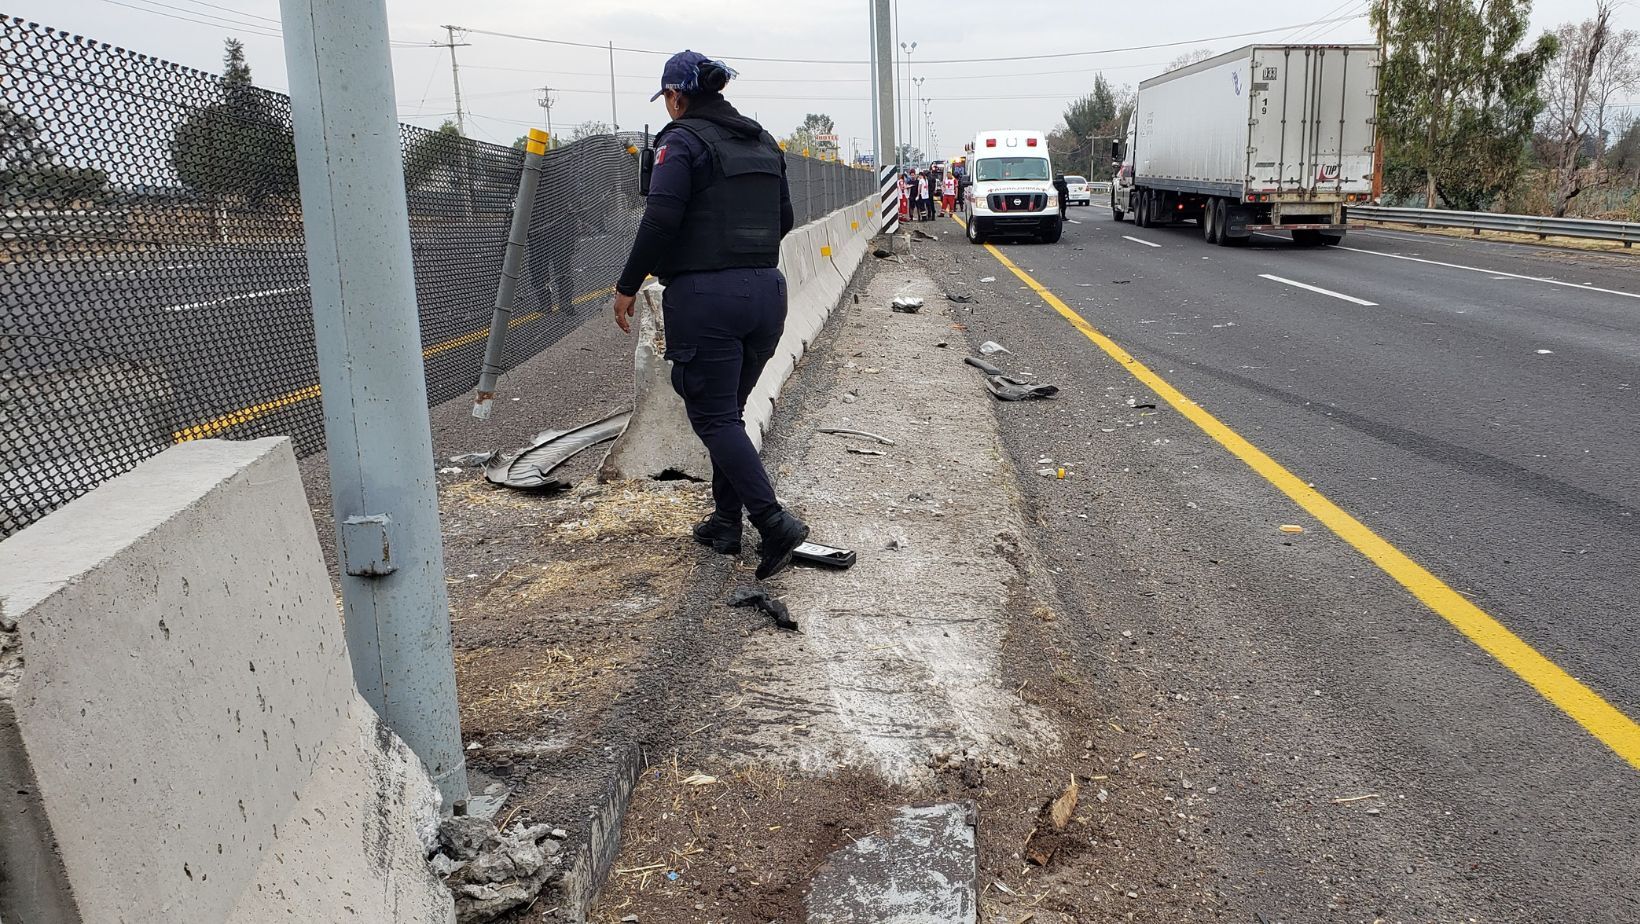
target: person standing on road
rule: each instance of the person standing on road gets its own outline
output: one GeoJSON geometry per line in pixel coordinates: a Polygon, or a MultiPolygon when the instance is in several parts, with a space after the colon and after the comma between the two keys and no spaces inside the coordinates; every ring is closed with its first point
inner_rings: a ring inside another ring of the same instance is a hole
{"type": "Polygon", "coordinates": [[[918,221],[926,221],[930,219],[929,211],[930,201],[930,181],[928,172],[924,171],[918,175],[917,186],[918,221]]]}
{"type": "Polygon", "coordinates": [[[955,176],[947,172],[942,181],[942,199],[944,212],[948,214],[954,213],[956,207],[957,183],[955,176]]]}
{"type": "Polygon", "coordinates": [[[1053,180],[1053,186],[1059,196],[1059,209],[1061,220],[1065,219],[1068,215],[1069,191],[1068,183],[1064,175],[1060,174],[1055,176],[1053,180]]]}
{"type": "Polygon", "coordinates": [[[650,272],[664,283],[663,307],[673,387],[683,399],[692,427],[712,458],[714,512],[694,528],[694,539],[724,554],[740,553],[743,510],[762,537],[757,577],[762,580],[785,568],[810,529],[778,503],[769,477],[743,425],[744,405],[782,337],[787,310],[787,285],[778,267],[781,240],[795,225],[784,156],[776,141],[757,122],[740,114],[721,94],[735,72],[723,63],[686,49],[667,60],[655,99],[663,96],[671,122],[659,132],[647,205],[632,249],[616,287],[614,310],[618,327],[630,334],[636,295],[650,272]]]}

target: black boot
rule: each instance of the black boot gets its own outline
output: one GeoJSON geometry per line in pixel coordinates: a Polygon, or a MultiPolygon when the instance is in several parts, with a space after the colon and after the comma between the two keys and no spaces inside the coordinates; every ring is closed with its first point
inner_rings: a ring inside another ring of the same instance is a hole
{"type": "Polygon", "coordinates": [[[805,541],[809,534],[809,528],[800,520],[783,509],[767,522],[756,526],[762,538],[759,550],[760,560],[756,573],[757,580],[765,580],[784,569],[790,564],[794,550],[805,541]]]}
{"type": "Polygon", "coordinates": [[[738,555],[741,550],[742,523],[739,519],[729,520],[715,512],[694,527],[693,534],[696,541],[711,548],[716,552],[728,555],[738,555]]]}

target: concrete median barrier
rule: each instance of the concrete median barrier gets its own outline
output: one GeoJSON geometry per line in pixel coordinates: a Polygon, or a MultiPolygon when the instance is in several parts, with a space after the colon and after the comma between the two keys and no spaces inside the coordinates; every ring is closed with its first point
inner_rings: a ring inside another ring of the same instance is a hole
{"type": "MultiPolygon", "coordinates": [[[[872,234],[869,204],[864,200],[793,230],[782,243],[780,267],[788,284],[788,314],[784,336],[749,399],[744,424],[755,445],[760,446],[782,388],[811,342],[817,337],[867,251],[872,234]]],[[[670,386],[670,363],[664,360],[665,328],[661,305],[664,288],[653,282],[644,289],[639,301],[639,335],[635,355],[636,386],[632,421],[607,454],[599,473],[602,480],[684,476],[703,480],[710,477],[710,462],[690,427],[681,401],[670,386]]]]}
{"type": "Polygon", "coordinates": [[[0,917],[9,922],[258,922],[293,921],[454,922],[452,897],[426,864],[424,843],[438,823],[438,795],[421,764],[358,695],[330,582],[289,439],[271,438],[245,442],[197,441],[176,446],[0,542],[0,774],[5,775],[0,830],[0,917]]]}

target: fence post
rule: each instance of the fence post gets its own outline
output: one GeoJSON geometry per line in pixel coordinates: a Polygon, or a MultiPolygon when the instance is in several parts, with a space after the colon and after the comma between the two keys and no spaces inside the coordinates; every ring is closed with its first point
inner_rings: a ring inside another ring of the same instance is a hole
{"type": "Polygon", "coordinates": [[[280,0],[316,339],[347,639],[358,691],[425,764],[449,810],[468,794],[457,707],[450,621],[401,149],[384,0],[340,4],[325,0],[280,0]]]}
{"type": "Polygon", "coordinates": [[[490,330],[471,415],[478,419],[489,419],[493,406],[493,400],[499,376],[503,370],[505,343],[513,311],[519,274],[548,138],[545,132],[531,127],[529,131],[520,183],[505,251],[490,330]]]}

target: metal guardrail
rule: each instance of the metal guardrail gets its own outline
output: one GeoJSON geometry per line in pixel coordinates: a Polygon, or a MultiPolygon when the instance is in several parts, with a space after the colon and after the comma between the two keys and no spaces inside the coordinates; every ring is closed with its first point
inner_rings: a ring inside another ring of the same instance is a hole
{"type": "Polygon", "coordinates": [[[1630,222],[1515,215],[1508,214],[1374,206],[1352,206],[1347,209],[1347,219],[1353,221],[1396,222],[1425,226],[1461,228],[1534,234],[1541,239],[1551,235],[1622,242],[1628,248],[1640,241],[1640,222],[1630,222]]]}

